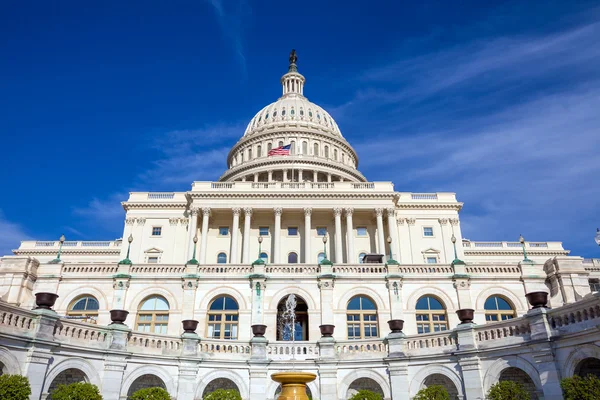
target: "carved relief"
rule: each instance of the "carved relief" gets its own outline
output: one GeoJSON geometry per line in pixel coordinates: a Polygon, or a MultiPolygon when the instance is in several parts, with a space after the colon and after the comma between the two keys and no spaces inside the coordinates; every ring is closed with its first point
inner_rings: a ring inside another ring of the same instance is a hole
{"type": "Polygon", "coordinates": [[[340,217],[342,213],[342,208],[334,208],[333,211],[335,217],[340,217]]]}
{"type": "Polygon", "coordinates": [[[393,217],[391,218],[395,217],[395,209],[393,208],[387,208],[386,211],[388,217],[393,217]]]}
{"type": "Polygon", "coordinates": [[[192,207],[191,209],[190,207],[189,213],[193,216],[197,216],[199,213],[199,208],[197,207],[192,207]]]}
{"type": "Polygon", "coordinates": [[[234,216],[239,216],[241,212],[241,208],[237,207],[233,207],[235,208],[232,208],[232,212],[234,216]]]}
{"type": "Polygon", "coordinates": [[[305,216],[311,216],[312,214],[312,208],[304,208],[304,212],[305,216]]]}
{"type": "Polygon", "coordinates": [[[416,219],[414,218],[406,218],[406,220],[407,224],[412,226],[415,225],[416,221],[416,219]]]}
{"type": "Polygon", "coordinates": [[[253,212],[253,209],[249,207],[245,207],[244,210],[243,208],[245,216],[251,217],[253,212]]]}
{"type": "Polygon", "coordinates": [[[383,215],[383,209],[381,208],[376,208],[374,211],[374,212],[377,218],[378,217],[382,217],[383,215]]]}
{"type": "Polygon", "coordinates": [[[346,208],[344,209],[346,217],[352,216],[353,214],[354,209],[352,208],[346,208]]]}
{"type": "Polygon", "coordinates": [[[448,219],[446,218],[442,218],[438,219],[438,220],[441,226],[442,225],[446,225],[448,223],[448,219]]]}
{"type": "Polygon", "coordinates": [[[209,207],[203,207],[202,210],[203,216],[210,216],[211,210],[211,208],[209,207]]]}
{"type": "Polygon", "coordinates": [[[138,226],[143,226],[145,223],[146,222],[146,218],[142,218],[144,217],[140,218],[137,218],[136,221],[138,226]]]}
{"type": "Polygon", "coordinates": [[[176,226],[179,222],[179,218],[169,218],[169,222],[171,226],[176,226]]]}
{"type": "Polygon", "coordinates": [[[274,210],[274,214],[277,216],[281,216],[282,214],[282,208],[280,207],[276,207],[272,210],[274,210]]]}
{"type": "Polygon", "coordinates": [[[126,225],[133,225],[136,219],[131,217],[128,218],[127,217],[125,221],[126,225]]]}
{"type": "Polygon", "coordinates": [[[449,221],[451,225],[456,226],[459,224],[459,219],[457,218],[450,218],[449,221]]]}
{"type": "Polygon", "coordinates": [[[404,218],[398,218],[397,221],[397,225],[404,225],[406,219],[404,218]]]}
{"type": "Polygon", "coordinates": [[[457,278],[456,280],[455,278],[453,284],[456,289],[469,289],[470,287],[470,280],[467,278],[457,278]]]}

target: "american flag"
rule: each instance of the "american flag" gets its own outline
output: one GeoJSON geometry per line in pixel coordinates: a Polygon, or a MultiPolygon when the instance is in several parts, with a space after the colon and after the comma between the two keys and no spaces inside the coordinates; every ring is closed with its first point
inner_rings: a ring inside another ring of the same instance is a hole
{"type": "Polygon", "coordinates": [[[287,144],[289,145],[282,146],[272,149],[268,151],[268,156],[275,156],[290,155],[291,144],[287,144]]]}

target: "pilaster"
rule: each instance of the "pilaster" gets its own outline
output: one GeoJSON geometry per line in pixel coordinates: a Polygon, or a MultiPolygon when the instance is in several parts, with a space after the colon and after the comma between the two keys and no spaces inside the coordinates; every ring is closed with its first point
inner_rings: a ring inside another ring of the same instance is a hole
{"type": "Polygon", "coordinates": [[[388,360],[388,367],[391,391],[392,396],[392,400],[404,400],[410,398],[410,387],[408,375],[408,360],[388,360]]]}
{"type": "Polygon", "coordinates": [[[104,363],[104,372],[102,376],[102,396],[106,399],[119,399],[124,374],[127,364],[127,359],[125,355],[116,355],[113,353],[105,356],[104,363]]]}
{"type": "Polygon", "coordinates": [[[457,292],[458,301],[459,309],[473,309],[473,307],[470,290],[470,279],[468,275],[464,274],[460,274],[456,273],[456,269],[460,268],[464,269],[464,265],[455,265],[455,274],[453,277],[453,284],[457,292]]]}
{"type": "Polygon", "coordinates": [[[129,286],[130,286],[131,274],[130,276],[129,271],[130,265],[123,264],[119,264],[118,269],[118,273],[113,276],[113,287],[114,291],[113,302],[111,309],[124,309],[126,302],[126,298],[129,286]]]}
{"type": "MultiPolygon", "coordinates": [[[[182,277],[183,300],[182,305],[182,320],[194,319],[194,312],[196,295],[199,281],[199,276],[195,274],[187,274],[182,277]]],[[[188,265],[191,267],[197,271],[197,265],[188,265]]]]}
{"type": "Polygon", "coordinates": [[[26,360],[26,365],[24,369],[23,374],[28,377],[31,389],[30,399],[41,399],[46,376],[48,371],[50,362],[53,358],[51,347],[38,347],[36,343],[36,346],[30,349],[28,352],[26,360]]]}
{"type": "MultiPolygon", "coordinates": [[[[320,391],[320,398],[325,399],[338,399],[337,386],[337,368],[335,364],[324,363],[320,363],[319,366],[318,375],[320,391]]],[[[316,394],[314,394],[316,398],[316,394]]]]}
{"type": "Polygon", "coordinates": [[[19,306],[28,298],[33,297],[33,289],[34,283],[37,279],[37,271],[40,263],[34,258],[28,257],[7,256],[0,259],[0,263],[2,270],[4,279],[0,284],[0,292],[5,293],[1,298],[8,303],[19,306]]]}
{"type": "Polygon", "coordinates": [[[199,367],[199,363],[191,361],[181,360],[179,366],[179,375],[177,389],[177,399],[186,400],[195,398],[196,384],[196,379],[198,375],[199,367]]]}
{"type": "Polygon", "coordinates": [[[335,321],[333,312],[334,308],[333,294],[333,290],[335,283],[335,277],[331,272],[325,269],[331,270],[332,266],[330,265],[322,265],[322,274],[318,276],[318,282],[317,284],[320,291],[321,311],[321,324],[324,325],[329,324],[334,325],[335,321]]]}
{"type": "Polygon", "coordinates": [[[252,295],[252,308],[251,323],[252,325],[259,324],[264,324],[264,292],[266,289],[266,282],[267,278],[264,274],[264,265],[256,265],[255,268],[259,267],[263,270],[262,273],[255,272],[254,274],[250,275],[250,287],[252,295]]]}
{"type": "Polygon", "coordinates": [[[474,356],[459,357],[459,364],[464,385],[465,396],[465,400],[480,400],[486,398],[484,393],[481,370],[480,361],[478,357],[474,356]]]}
{"type": "Polygon", "coordinates": [[[386,287],[388,290],[388,294],[390,305],[390,319],[404,319],[402,304],[402,296],[403,276],[398,274],[391,274],[391,273],[386,276],[386,287]]]}

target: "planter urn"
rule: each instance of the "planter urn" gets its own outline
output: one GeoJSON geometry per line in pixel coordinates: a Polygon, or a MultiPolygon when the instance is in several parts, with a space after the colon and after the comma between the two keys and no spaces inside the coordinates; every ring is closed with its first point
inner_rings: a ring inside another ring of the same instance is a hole
{"type": "Polygon", "coordinates": [[[319,327],[322,337],[332,337],[332,336],[334,332],[335,325],[329,324],[322,324],[324,325],[320,325],[319,327]]]}
{"type": "Polygon", "coordinates": [[[54,293],[44,292],[40,292],[35,294],[36,302],[36,309],[44,309],[51,310],[59,296],[54,293]]]}
{"type": "Polygon", "coordinates": [[[393,319],[388,321],[389,328],[392,333],[401,333],[403,328],[404,322],[404,320],[398,319],[393,319]]]}
{"type": "Polygon", "coordinates": [[[548,302],[548,293],[544,291],[539,291],[535,292],[531,292],[526,294],[526,297],[530,305],[535,309],[535,308],[539,308],[546,307],[548,302]]]}
{"type": "Polygon", "coordinates": [[[124,325],[124,321],[125,321],[129,313],[129,312],[125,310],[113,309],[114,310],[110,310],[110,314],[112,323],[115,324],[119,324],[124,325]]]}
{"type": "Polygon", "coordinates": [[[461,324],[464,324],[473,323],[474,311],[473,309],[460,309],[456,311],[456,312],[461,322],[461,324]]]}
{"type": "Polygon", "coordinates": [[[184,331],[184,333],[195,333],[196,330],[199,323],[199,321],[195,320],[183,320],[182,323],[184,331]]]}
{"type": "Polygon", "coordinates": [[[256,325],[251,325],[252,332],[255,337],[263,337],[266,331],[267,326],[262,324],[254,324],[256,325]]]}

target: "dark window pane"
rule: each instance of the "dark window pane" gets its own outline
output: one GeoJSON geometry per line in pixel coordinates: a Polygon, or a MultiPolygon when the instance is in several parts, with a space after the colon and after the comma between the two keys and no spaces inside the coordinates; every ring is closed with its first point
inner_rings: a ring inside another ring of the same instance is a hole
{"type": "Polygon", "coordinates": [[[504,310],[508,311],[512,310],[512,308],[508,302],[502,298],[501,297],[497,297],[498,307],[499,310],[504,310]]]}
{"type": "Polygon", "coordinates": [[[429,307],[427,301],[427,297],[422,297],[417,301],[416,308],[418,310],[425,310],[429,309],[429,307]]]}
{"type": "Polygon", "coordinates": [[[229,297],[225,297],[225,310],[238,310],[238,308],[239,308],[237,303],[233,298],[229,297]]]}
{"type": "Polygon", "coordinates": [[[363,310],[376,310],[376,307],[374,303],[369,299],[365,297],[361,297],[362,307],[363,310]]]}
{"type": "Polygon", "coordinates": [[[487,310],[497,310],[496,302],[495,301],[495,296],[490,296],[486,301],[484,305],[484,309],[487,310]]]}
{"type": "Polygon", "coordinates": [[[429,297],[430,309],[433,310],[443,310],[444,308],[440,302],[436,299],[432,297],[429,297]]]}
{"type": "Polygon", "coordinates": [[[211,305],[210,310],[223,310],[224,304],[224,297],[220,297],[213,301],[213,302],[211,305]]]}
{"type": "Polygon", "coordinates": [[[354,297],[353,297],[348,304],[348,310],[360,310],[360,297],[358,296],[354,297]]]}
{"type": "Polygon", "coordinates": [[[89,310],[97,310],[99,309],[99,305],[98,301],[94,298],[89,297],[88,300],[86,309],[89,310]]]}

